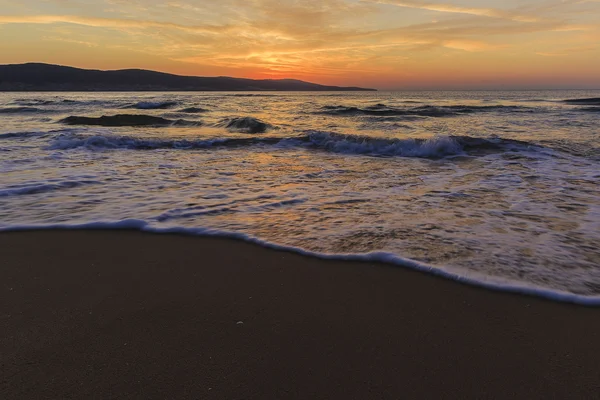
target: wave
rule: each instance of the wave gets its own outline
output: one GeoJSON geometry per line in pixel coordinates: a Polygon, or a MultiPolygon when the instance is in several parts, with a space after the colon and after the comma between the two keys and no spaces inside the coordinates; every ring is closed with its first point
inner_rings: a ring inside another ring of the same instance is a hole
{"type": "Polygon", "coordinates": [[[131,230],[159,234],[179,234],[202,237],[216,237],[240,240],[274,250],[285,251],[301,254],[306,256],[329,260],[357,261],[362,262],[378,262],[419,271],[455,281],[460,283],[496,291],[520,294],[548,299],[554,301],[590,306],[600,306],[600,296],[587,296],[520,283],[491,277],[487,278],[478,278],[453,272],[442,266],[435,266],[400,256],[396,254],[382,251],[366,253],[341,253],[335,254],[311,251],[298,247],[280,244],[264,240],[257,237],[243,233],[199,227],[189,228],[178,226],[165,227],[153,225],[147,221],[136,219],[127,219],[118,221],[98,221],[79,224],[53,224],[0,226],[0,231],[7,232],[42,230],[131,230]]]}
{"type": "Polygon", "coordinates": [[[442,106],[441,108],[454,110],[461,113],[491,112],[495,111],[506,112],[532,112],[538,109],[531,107],[508,105],[494,105],[478,106],[456,105],[452,105],[450,106],[442,106]]]}
{"type": "Polygon", "coordinates": [[[37,106],[50,105],[60,103],[72,104],[79,103],[83,103],[75,100],[67,99],[58,100],[36,99],[16,99],[11,103],[16,105],[25,106],[37,106]]]}
{"type": "Polygon", "coordinates": [[[36,106],[49,105],[54,103],[55,102],[51,100],[37,99],[16,99],[11,103],[21,106],[36,106]]]}
{"type": "Polygon", "coordinates": [[[572,155],[596,160],[600,160],[600,146],[598,146],[592,142],[580,142],[568,141],[557,139],[545,139],[540,141],[540,145],[572,155]]]}
{"type": "Polygon", "coordinates": [[[373,110],[381,109],[385,109],[390,107],[383,103],[377,103],[377,104],[365,107],[367,108],[365,109],[375,109],[373,110]]]}
{"type": "Polygon", "coordinates": [[[269,130],[274,128],[274,126],[270,124],[255,118],[249,117],[235,117],[237,118],[227,119],[220,122],[219,126],[225,126],[228,130],[236,132],[251,133],[263,133],[269,130]]]}
{"type": "Polygon", "coordinates": [[[524,102],[528,103],[537,102],[554,102],[555,100],[546,99],[540,98],[534,98],[532,99],[520,99],[516,101],[520,102],[524,102]]]}
{"type": "Polygon", "coordinates": [[[177,106],[179,103],[172,101],[153,102],[147,101],[143,101],[124,107],[125,108],[148,109],[169,109],[177,106]]]}
{"type": "Polygon", "coordinates": [[[84,180],[82,181],[65,181],[57,183],[52,183],[32,184],[15,187],[11,187],[0,189],[0,198],[4,197],[26,195],[36,194],[55,191],[65,189],[73,188],[85,185],[101,183],[97,181],[84,180]]]}
{"type": "Polygon", "coordinates": [[[372,155],[377,156],[395,156],[429,158],[439,158],[450,155],[456,155],[463,152],[463,146],[457,138],[449,136],[440,136],[429,139],[395,139],[375,138],[360,136],[337,134],[325,132],[312,132],[308,137],[311,144],[316,147],[323,150],[336,153],[372,155]]]}
{"type": "Polygon", "coordinates": [[[79,148],[95,149],[116,149],[145,150],[166,149],[183,150],[261,146],[276,146],[282,148],[303,148],[343,154],[388,157],[413,157],[434,159],[466,153],[479,154],[491,152],[514,150],[519,146],[530,150],[531,144],[514,140],[496,138],[492,139],[483,139],[466,136],[438,136],[427,139],[418,138],[396,139],[377,138],[318,131],[309,131],[302,135],[291,137],[214,138],[193,140],[177,139],[142,138],[126,136],[104,135],[84,135],[76,133],[59,135],[50,146],[50,149],[63,150],[79,148]]]}
{"type": "Polygon", "coordinates": [[[534,109],[528,107],[518,106],[504,106],[500,105],[478,106],[455,105],[449,106],[436,106],[428,105],[409,108],[398,108],[390,107],[384,104],[376,104],[376,105],[364,107],[364,108],[335,105],[329,106],[325,106],[317,113],[322,114],[338,116],[358,116],[362,115],[373,116],[411,116],[434,117],[447,117],[470,113],[485,112],[514,112],[533,111],[534,109]]]}
{"type": "Polygon", "coordinates": [[[175,120],[171,120],[160,117],[144,115],[118,114],[120,115],[96,117],[70,116],[59,121],[60,122],[69,125],[87,125],[96,126],[117,127],[132,126],[130,127],[141,126],[199,126],[203,124],[199,121],[175,120]]]}
{"type": "Polygon", "coordinates": [[[337,116],[357,116],[361,115],[378,116],[392,116],[415,115],[407,110],[402,109],[386,108],[374,106],[363,108],[343,106],[325,106],[316,114],[321,114],[337,116]]]}
{"type": "Polygon", "coordinates": [[[116,101],[106,100],[84,100],[62,99],[49,100],[39,99],[16,99],[10,103],[21,106],[31,106],[35,107],[49,105],[64,105],[68,104],[79,105],[97,105],[112,104],[116,101]]]}
{"type": "Polygon", "coordinates": [[[179,110],[178,111],[178,112],[185,113],[201,113],[208,112],[209,110],[197,107],[190,107],[179,110]]]}
{"type": "Polygon", "coordinates": [[[51,144],[50,149],[57,150],[63,150],[79,148],[87,148],[91,150],[98,149],[119,149],[142,150],[169,149],[185,150],[194,149],[205,149],[215,147],[242,147],[262,144],[273,145],[289,139],[287,138],[217,138],[196,140],[176,139],[168,140],[164,139],[144,138],[140,138],[124,136],[104,135],[94,135],[69,134],[65,135],[61,135],[51,144]]]}
{"type": "Polygon", "coordinates": [[[31,113],[43,111],[41,109],[33,107],[8,107],[6,108],[0,108],[0,114],[4,114],[23,113],[31,113]]]}
{"type": "Polygon", "coordinates": [[[562,101],[566,103],[574,105],[591,105],[600,106],[600,98],[582,98],[580,99],[567,99],[562,101]]]}
{"type": "Polygon", "coordinates": [[[337,153],[370,155],[375,156],[393,156],[427,158],[439,158],[466,153],[478,153],[476,154],[519,149],[517,148],[530,149],[532,145],[526,142],[509,139],[493,138],[488,139],[465,136],[435,136],[431,138],[414,138],[398,139],[378,138],[316,131],[308,134],[307,141],[315,148],[337,153]]]}
{"type": "Polygon", "coordinates": [[[240,93],[236,93],[232,94],[223,94],[223,97],[270,97],[277,96],[274,94],[262,94],[240,93]]]}
{"type": "Polygon", "coordinates": [[[26,139],[24,138],[41,137],[46,136],[50,134],[49,132],[10,132],[8,133],[0,134],[0,139],[6,139],[21,138],[26,139]]]}

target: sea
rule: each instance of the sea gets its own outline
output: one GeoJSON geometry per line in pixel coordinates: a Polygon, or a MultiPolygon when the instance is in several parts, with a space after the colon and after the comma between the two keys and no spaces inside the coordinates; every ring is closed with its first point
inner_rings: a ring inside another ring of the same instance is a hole
{"type": "Polygon", "coordinates": [[[497,290],[525,293],[563,301],[600,306],[600,91],[552,91],[292,92],[246,92],[0,93],[0,230],[57,229],[134,229],[158,233],[173,232],[192,235],[234,237],[268,247],[286,249],[319,257],[379,261],[497,290]]]}

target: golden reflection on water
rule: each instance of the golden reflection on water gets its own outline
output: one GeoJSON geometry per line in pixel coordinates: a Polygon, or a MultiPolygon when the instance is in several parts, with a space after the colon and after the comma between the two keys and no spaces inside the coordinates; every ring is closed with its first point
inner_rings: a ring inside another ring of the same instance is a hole
{"type": "MultiPolygon", "coordinates": [[[[600,248],[600,186],[597,159],[593,158],[598,129],[590,113],[568,118],[559,115],[573,112],[551,102],[486,101],[464,98],[430,100],[431,94],[412,95],[422,103],[403,103],[410,95],[375,94],[247,96],[216,94],[162,94],[157,96],[210,111],[192,115],[170,110],[133,110],[125,107],[150,95],[121,94],[63,94],[87,104],[68,106],[53,104],[38,117],[6,117],[0,129],[42,131],[48,135],[9,139],[0,142],[3,185],[0,189],[0,224],[71,223],[137,218],[159,227],[201,227],[248,234],[268,241],[326,253],[356,253],[384,251],[467,274],[523,280],[547,287],[564,288],[581,293],[600,291],[600,248]],[[526,142],[497,148],[469,150],[453,157],[409,157],[357,152],[362,144],[371,145],[376,137],[381,148],[400,140],[443,135],[493,139],[493,134],[526,142]],[[112,115],[126,112],[203,122],[201,127],[65,127],[56,122],[66,115],[112,115]],[[515,111],[472,111],[458,115],[431,117],[420,115],[332,115],[324,113],[325,106],[370,110],[381,102],[394,109],[435,106],[502,104],[523,107],[515,111]],[[254,134],[226,129],[222,121],[249,115],[274,126],[262,134],[254,134]],[[342,147],[317,146],[305,139],[316,130],[361,136],[344,144],[344,137],[335,137],[342,147]],[[88,138],[97,138],[91,145],[52,148],[52,144],[61,140],[84,141],[88,138]],[[190,145],[214,139],[236,139],[245,144],[194,146],[190,145]],[[106,100],[101,107],[92,102],[100,98],[106,100]],[[281,138],[267,144],[260,139],[281,138]],[[291,138],[304,138],[296,142],[285,142],[291,138]],[[12,196],[10,190],[24,193],[12,196]]],[[[0,94],[0,99],[14,102],[16,95],[0,94]]]]}

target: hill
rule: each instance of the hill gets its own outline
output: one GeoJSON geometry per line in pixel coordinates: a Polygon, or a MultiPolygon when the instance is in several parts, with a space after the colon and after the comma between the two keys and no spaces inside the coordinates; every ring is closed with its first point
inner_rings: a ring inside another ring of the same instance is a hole
{"type": "Polygon", "coordinates": [[[0,65],[0,91],[356,91],[375,90],[355,87],[347,87],[327,86],[291,79],[271,80],[273,79],[258,80],[228,77],[205,77],[183,76],[147,70],[136,69],[114,70],[107,71],[82,69],[57,65],[37,63],[0,65]]]}

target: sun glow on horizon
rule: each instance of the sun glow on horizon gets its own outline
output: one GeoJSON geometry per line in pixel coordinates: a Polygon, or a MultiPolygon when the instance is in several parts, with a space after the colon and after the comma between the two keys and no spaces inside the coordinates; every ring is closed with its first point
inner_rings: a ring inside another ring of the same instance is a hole
{"type": "Polygon", "coordinates": [[[228,76],[255,78],[294,78],[325,84],[375,87],[379,89],[442,88],[600,88],[600,0],[507,0],[501,4],[488,0],[406,1],[398,0],[222,0],[217,3],[206,0],[177,0],[166,2],[150,0],[104,0],[93,3],[81,0],[56,0],[11,2],[0,0],[0,35],[11,40],[0,40],[0,63],[44,62],[98,69],[142,68],[187,75],[228,76]]]}

